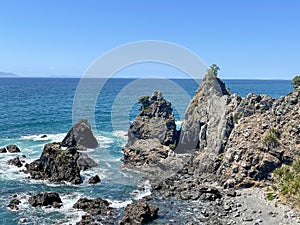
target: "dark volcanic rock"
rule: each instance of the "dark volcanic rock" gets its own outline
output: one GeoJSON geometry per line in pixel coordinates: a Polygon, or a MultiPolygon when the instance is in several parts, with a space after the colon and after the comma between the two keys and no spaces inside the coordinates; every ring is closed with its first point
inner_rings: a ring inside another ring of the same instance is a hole
{"type": "Polygon", "coordinates": [[[162,95],[161,91],[155,90],[151,97],[147,96],[140,97],[139,102],[142,104],[140,113],[135,119],[130,126],[128,133],[128,145],[132,145],[136,141],[142,139],[156,139],[163,145],[169,146],[171,144],[175,144],[177,139],[177,133],[175,121],[172,108],[171,103],[165,100],[162,95]]]}
{"type": "Polygon", "coordinates": [[[7,152],[6,148],[0,148],[0,153],[6,153],[7,152]]]}
{"type": "Polygon", "coordinates": [[[30,197],[28,201],[29,201],[30,205],[34,206],[32,207],[43,206],[51,206],[55,208],[59,208],[62,206],[62,202],[61,199],[57,193],[46,192],[44,193],[39,193],[30,197]]]}
{"type": "Polygon", "coordinates": [[[47,143],[44,147],[41,157],[30,164],[26,164],[26,170],[25,172],[30,174],[33,179],[37,179],[48,180],[51,182],[60,182],[65,181],[70,182],[73,184],[78,184],[82,183],[82,179],[80,175],[80,169],[85,168],[89,168],[94,167],[95,163],[93,159],[87,160],[89,157],[83,153],[79,153],[76,148],[70,148],[66,150],[61,149],[60,143],[47,143]],[[81,158],[87,159],[79,162],[78,161],[81,158]],[[87,163],[92,162],[92,165],[87,163]]]}
{"type": "Polygon", "coordinates": [[[85,198],[81,198],[74,204],[73,208],[78,209],[80,209],[93,215],[106,215],[111,213],[113,208],[109,207],[109,202],[100,198],[92,199],[85,198]]]}
{"type": "Polygon", "coordinates": [[[87,155],[83,153],[80,153],[78,158],[77,161],[77,166],[81,169],[79,170],[84,170],[82,171],[89,169],[93,167],[96,167],[98,164],[91,158],[87,155]]]}
{"type": "Polygon", "coordinates": [[[124,216],[120,222],[119,220],[119,225],[137,225],[142,224],[153,221],[153,220],[157,219],[158,215],[159,208],[157,206],[149,205],[147,203],[140,201],[137,202],[126,206],[124,213],[124,216]]]}
{"type": "Polygon", "coordinates": [[[21,152],[19,148],[20,147],[18,147],[15,145],[10,145],[6,146],[7,151],[11,153],[16,153],[21,152]]]}
{"type": "Polygon", "coordinates": [[[94,184],[102,182],[101,181],[100,177],[97,175],[90,177],[88,181],[89,184],[94,184]]]}
{"type": "Polygon", "coordinates": [[[21,202],[19,199],[15,198],[13,198],[7,206],[9,208],[13,210],[19,210],[19,207],[18,207],[21,202]]]}
{"type": "Polygon", "coordinates": [[[142,105],[139,114],[132,123],[128,131],[128,142],[123,149],[124,156],[123,159],[124,165],[128,167],[137,167],[146,170],[151,167],[162,167],[173,165],[169,161],[174,159],[174,153],[172,149],[176,147],[178,136],[174,117],[171,105],[172,104],[164,99],[161,92],[156,90],[153,93],[151,97],[147,96],[140,97],[139,101],[142,105]]]}
{"type": "Polygon", "coordinates": [[[12,165],[14,165],[18,167],[22,167],[23,165],[20,160],[19,157],[15,157],[17,158],[12,159],[7,162],[7,164],[12,165]]]}
{"type": "Polygon", "coordinates": [[[91,128],[87,120],[88,119],[83,118],[75,124],[74,125],[67,134],[65,138],[64,138],[62,142],[62,146],[67,147],[76,147],[82,150],[86,148],[96,148],[98,145],[98,143],[92,132],[91,128]]]}

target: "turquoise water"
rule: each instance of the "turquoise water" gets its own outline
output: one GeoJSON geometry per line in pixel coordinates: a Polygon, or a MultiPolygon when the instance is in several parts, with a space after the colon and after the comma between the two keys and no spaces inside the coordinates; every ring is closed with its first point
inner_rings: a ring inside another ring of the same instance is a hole
{"type": "MultiPolygon", "coordinates": [[[[84,183],[78,186],[73,186],[68,184],[56,185],[41,181],[35,181],[28,179],[26,174],[19,172],[20,168],[5,164],[9,159],[25,154],[27,164],[39,157],[44,144],[53,141],[61,141],[72,125],[73,99],[80,79],[20,78],[0,78],[0,148],[9,144],[17,144],[21,149],[21,154],[0,154],[0,224],[5,225],[17,224],[25,218],[28,224],[49,224],[56,222],[74,223],[79,220],[82,213],[73,210],[72,206],[81,196],[104,198],[112,202],[112,207],[121,208],[131,201],[149,193],[149,182],[141,177],[138,173],[126,171],[120,169],[122,154],[121,150],[126,141],[126,131],[130,123],[138,113],[139,106],[136,98],[132,99],[134,94],[150,95],[154,89],[161,89],[166,99],[174,103],[176,116],[179,126],[188,103],[186,96],[193,96],[199,84],[192,80],[173,80],[172,82],[160,80],[145,80],[141,84],[132,79],[112,79],[105,83],[103,88],[98,97],[95,108],[95,125],[94,130],[100,144],[98,148],[87,153],[98,162],[99,166],[83,173],[84,183]],[[59,192],[64,204],[63,209],[36,209],[29,206],[27,200],[29,195],[41,191],[54,191],[59,192]],[[12,211],[6,208],[12,194],[18,194],[22,202],[19,211],[12,211]],[[88,177],[96,174],[100,175],[102,181],[100,185],[91,186],[86,183],[88,177]],[[135,191],[140,187],[145,187],[143,191],[135,191]],[[40,137],[44,134],[48,135],[46,139],[40,137]],[[181,93],[182,89],[186,94],[185,98],[181,93]],[[128,103],[130,111],[122,110],[128,108],[128,103]],[[117,116],[113,116],[114,111],[117,116]]],[[[224,80],[232,92],[245,96],[250,92],[270,95],[276,98],[286,94],[292,90],[290,81],[232,80],[224,80]]],[[[87,93],[94,94],[91,90],[87,89],[87,93]]],[[[86,113],[83,107],[82,114],[86,113]]],[[[87,97],[84,101],[89,102],[87,97]]]]}

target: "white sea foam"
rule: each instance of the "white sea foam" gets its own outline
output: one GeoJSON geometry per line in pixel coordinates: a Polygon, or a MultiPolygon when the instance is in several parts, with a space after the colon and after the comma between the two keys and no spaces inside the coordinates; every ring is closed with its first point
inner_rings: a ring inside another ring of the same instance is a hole
{"type": "Polygon", "coordinates": [[[135,195],[134,198],[135,200],[139,200],[146,196],[152,195],[151,194],[151,185],[149,180],[147,180],[142,184],[141,188],[142,186],[142,190],[138,190],[135,195]]]}
{"type": "Polygon", "coordinates": [[[41,141],[48,141],[59,142],[63,140],[66,135],[66,133],[61,133],[57,134],[43,134],[29,135],[21,136],[20,140],[24,140],[41,141]],[[42,137],[45,136],[47,137],[42,137]]]}
{"type": "Polygon", "coordinates": [[[110,206],[113,208],[125,208],[125,207],[133,202],[132,200],[120,201],[116,200],[112,200],[106,199],[110,202],[111,202],[110,206]]]}
{"type": "Polygon", "coordinates": [[[113,143],[113,139],[111,138],[100,135],[101,136],[97,136],[97,138],[99,145],[100,148],[109,148],[112,143],[113,143]]]}

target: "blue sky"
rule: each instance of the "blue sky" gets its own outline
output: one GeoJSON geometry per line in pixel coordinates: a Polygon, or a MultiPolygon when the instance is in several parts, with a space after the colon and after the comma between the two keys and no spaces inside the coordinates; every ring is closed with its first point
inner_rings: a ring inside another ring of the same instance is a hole
{"type": "MultiPolygon", "coordinates": [[[[208,65],[215,63],[221,67],[220,78],[260,79],[289,79],[300,73],[300,12],[300,1],[253,0],[249,1],[233,0],[189,0],[185,1],[167,0],[132,0],[120,1],[112,0],[108,1],[94,0],[78,1],[72,0],[25,0],[0,0],[0,72],[11,72],[26,76],[69,76],[80,77],[92,62],[109,50],[125,43],[143,40],[162,40],[176,43],[189,49],[201,57],[208,65]]],[[[147,66],[140,66],[133,69],[137,74],[152,69],[147,66]]],[[[157,68],[152,71],[166,72],[164,68],[157,68]]]]}

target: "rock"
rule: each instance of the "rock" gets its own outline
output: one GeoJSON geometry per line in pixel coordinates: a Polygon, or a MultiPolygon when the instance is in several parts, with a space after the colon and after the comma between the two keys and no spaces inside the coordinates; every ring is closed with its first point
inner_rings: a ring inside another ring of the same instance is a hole
{"type": "Polygon", "coordinates": [[[47,138],[47,135],[41,135],[40,139],[41,138],[47,138]]]}
{"type": "Polygon", "coordinates": [[[51,206],[55,208],[59,208],[62,206],[62,202],[60,196],[59,197],[58,193],[46,192],[44,193],[39,193],[34,195],[30,197],[29,196],[28,202],[29,202],[31,206],[35,207],[40,206],[51,206]]]}
{"type": "Polygon", "coordinates": [[[109,202],[100,198],[92,199],[84,198],[80,198],[73,206],[73,208],[78,209],[80,209],[93,215],[106,215],[112,213],[112,209],[113,208],[109,207],[109,202]]]}
{"type": "Polygon", "coordinates": [[[102,182],[101,181],[100,177],[97,175],[90,177],[88,181],[89,184],[94,184],[102,182]]]}
{"type": "Polygon", "coordinates": [[[98,142],[94,136],[92,132],[91,128],[87,120],[88,119],[82,118],[84,119],[81,119],[71,128],[62,142],[62,146],[67,147],[76,147],[80,149],[80,150],[84,150],[86,148],[95,148],[98,146],[98,142]]]}
{"type": "Polygon", "coordinates": [[[124,156],[122,160],[125,166],[131,168],[139,167],[141,169],[146,171],[155,170],[164,170],[168,167],[178,165],[174,161],[170,164],[170,160],[176,160],[173,149],[176,147],[178,137],[178,133],[177,131],[171,103],[164,99],[160,91],[157,90],[153,92],[152,96],[146,96],[140,97],[139,101],[141,104],[140,113],[131,124],[128,133],[128,141],[123,149],[124,156]]]}
{"type": "Polygon", "coordinates": [[[17,158],[12,159],[7,162],[7,164],[12,165],[19,167],[22,167],[23,165],[19,158],[20,157],[15,157],[17,158]]]}
{"type": "Polygon", "coordinates": [[[147,203],[140,201],[137,202],[126,206],[124,213],[124,217],[119,221],[119,225],[137,225],[147,223],[157,219],[158,215],[158,211],[159,209],[157,206],[149,205],[147,203]]]}
{"type": "Polygon", "coordinates": [[[0,148],[0,153],[6,153],[7,152],[6,148],[0,148]]]}
{"type": "Polygon", "coordinates": [[[19,148],[20,147],[18,147],[15,145],[10,145],[6,146],[7,151],[10,153],[16,153],[21,152],[19,148]]]}
{"type": "Polygon", "coordinates": [[[10,203],[6,206],[9,208],[13,210],[19,210],[19,207],[18,207],[21,202],[21,201],[16,198],[15,198],[11,200],[10,203]]]}
{"type": "Polygon", "coordinates": [[[36,160],[29,164],[24,165],[26,168],[25,173],[29,173],[33,179],[37,179],[48,180],[51,182],[60,182],[64,181],[69,182],[73,184],[78,184],[82,183],[82,179],[80,175],[80,170],[93,167],[95,162],[83,153],[79,153],[76,148],[69,148],[65,150],[61,149],[60,143],[49,143],[44,146],[42,154],[39,159],[36,160]],[[91,161],[92,165],[89,164],[91,161]]]}
{"type": "Polygon", "coordinates": [[[135,141],[143,139],[156,139],[163,145],[169,146],[176,143],[177,137],[177,133],[175,121],[172,108],[171,103],[165,100],[162,95],[161,91],[155,90],[151,97],[147,96],[140,97],[139,102],[142,104],[140,113],[131,124],[128,133],[128,145],[132,145],[135,141]]]}
{"type": "Polygon", "coordinates": [[[79,156],[77,160],[77,165],[80,169],[81,170],[87,170],[91,168],[96,167],[98,164],[91,158],[87,155],[83,153],[79,153],[79,156]]]}

